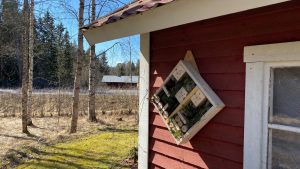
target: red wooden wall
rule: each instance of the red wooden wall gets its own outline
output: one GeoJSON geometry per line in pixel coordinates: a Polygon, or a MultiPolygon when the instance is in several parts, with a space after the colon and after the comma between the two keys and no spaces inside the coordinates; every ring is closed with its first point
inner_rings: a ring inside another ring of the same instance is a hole
{"type": "Polygon", "coordinates": [[[150,131],[149,164],[150,168],[162,168],[179,169],[199,168],[222,169],[241,169],[243,165],[243,148],[245,77],[245,65],[243,62],[243,50],[244,46],[274,43],[293,41],[300,41],[300,2],[295,1],[271,6],[203,21],[172,28],[151,33],[151,81],[150,85],[151,89],[151,95],[155,92],[179,60],[183,58],[187,50],[192,50],[196,59],[200,72],[203,77],[212,88],[226,104],[226,108],[222,111],[187,144],[180,146],[176,145],[163,123],[160,117],[151,104],[150,109],[150,131]]]}

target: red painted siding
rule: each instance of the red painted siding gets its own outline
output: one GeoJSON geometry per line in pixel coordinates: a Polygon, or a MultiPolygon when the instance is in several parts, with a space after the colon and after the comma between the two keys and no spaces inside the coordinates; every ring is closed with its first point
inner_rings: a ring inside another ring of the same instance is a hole
{"type": "Polygon", "coordinates": [[[151,33],[151,67],[150,71],[151,75],[150,85],[152,94],[156,91],[179,60],[183,58],[187,50],[192,50],[202,76],[224,102],[227,106],[188,143],[180,146],[176,145],[153,106],[150,106],[150,147],[149,166],[154,169],[159,168],[181,169],[198,168],[223,169],[241,169],[243,164],[243,142],[245,79],[245,65],[243,62],[243,50],[244,46],[293,41],[300,41],[300,2],[294,1],[248,11],[172,28],[151,33]]]}

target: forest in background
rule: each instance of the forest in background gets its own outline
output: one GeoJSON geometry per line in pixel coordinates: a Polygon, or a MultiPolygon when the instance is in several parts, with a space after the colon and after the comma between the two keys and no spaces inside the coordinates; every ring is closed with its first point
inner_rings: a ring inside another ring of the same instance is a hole
{"type": "MultiPolygon", "coordinates": [[[[34,19],[34,40],[33,73],[33,87],[37,89],[54,88],[60,87],[67,88],[72,88],[74,79],[77,50],[77,44],[71,40],[69,33],[62,23],[56,23],[54,18],[47,10],[41,17],[34,19]]],[[[22,59],[23,55],[22,50],[22,33],[23,29],[22,20],[22,11],[17,0],[2,0],[0,8],[0,88],[17,88],[21,87],[22,79],[22,59]]],[[[127,75],[138,75],[139,67],[139,61],[135,63],[128,62],[120,63],[113,67],[108,65],[106,50],[97,55],[95,61],[96,81],[100,82],[102,74],[116,75],[120,76],[127,75]]],[[[84,51],[81,82],[81,87],[88,87],[89,73],[89,49],[84,51]]]]}

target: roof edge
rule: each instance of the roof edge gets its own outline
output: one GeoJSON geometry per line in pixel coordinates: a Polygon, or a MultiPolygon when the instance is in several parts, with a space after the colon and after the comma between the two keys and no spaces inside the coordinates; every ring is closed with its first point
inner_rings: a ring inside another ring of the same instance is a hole
{"type": "Polygon", "coordinates": [[[120,38],[137,34],[141,34],[177,26],[185,24],[208,19],[239,12],[280,3],[290,1],[288,0],[253,0],[249,1],[241,0],[227,0],[225,6],[223,1],[217,0],[174,0],[173,3],[140,13],[135,14],[123,19],[118,20],[109,24],[105,24],[98,27],[91,27],[83,32],[85,37],[89,43],[91,45],[102,42],[120,38]]]}
{"type": "Polygon", "coordinates": [[[84,31],[94,28],[100,27],[106,24],[108,24],[113,23],[131,16],[145,12],[158,7],[172,2],[176,0],[136,0],[132,2],[120,8],[119,8],[112,12],[96,20],[89,24],[87,24],[80,28],[80,29],[84,31]]]}

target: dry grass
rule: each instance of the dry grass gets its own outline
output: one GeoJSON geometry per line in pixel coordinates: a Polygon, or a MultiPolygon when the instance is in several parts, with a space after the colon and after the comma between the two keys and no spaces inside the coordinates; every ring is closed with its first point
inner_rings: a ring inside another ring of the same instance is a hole
{"type": "MultiPolygon", "coordinates": [[[[20,116],[21,106],[21,102],[20,95],[12,93],[0,94],[0,167],[12,162],[6,158],[13,152],[15,152],[25,147],[34,147],[38,145],[51,145],[69,140],[73,140],[79,138],[102,132],[107,129],[114,128],[136,128],[137,120],[136,122],[138,102],[137,96],[131,96],[121,95],[117,96],[113,95],[106,96],[96,95],[96,108],[98,123],[91,123],[87,121],[87,99],[88,99],[87,95],[81,95],[80,98],[81,102],[80,107],[80,115],[78,123],[78,133],[71,135],[67,134],[70,127],[71,113],[71,106],[72,100],[71,95],[60,95],[60,96],[53,94],[38,94],[34,95],[33,107],[34,115],[33,122],[36,127],[29,127],[29,130],[32,135],[29,136],[21,133],[21,120],[20,116]]],[[[16,160],[16,164],[18,164],[18,160],[16,160]]]]}
{"type": "Polygon", "coordinates": [[[80,117],[78,123],[78,131],[76,134],[70,135],[68,133],[70,121],[70,117],[61,117],[58,123],[58,118],[56,117],[34,118],[33,121],[37,127],[30,127],[29,130],[32,135],[30,136],[21,133],[21,120],[18,118],[1,118],[0,121],[0,161],[3,160],[1,163],[12,165],[16,164],[8,164],[12,162],[18,164],[18,160],[9,161],[12,159],[2,160],[11,155],[11,152],[15,152],[25,147],[34,147],[38,145],[53,144],[67,141],[68,140],[72,140],[99,133],[108,129],[115,128],[136,128],[136,122],[133,114],[131,115],[107,115],[101,116],[101,122],[95,123],[91,123],[86,120],[86,117],[80,117]],[[119,119],[122,118],[122,121],[119,119]]]}
{"type": "Polygon", "coordinates": [[[51,169],[55,168],[60,169],[93,169],[97,168],[106,169],[127,169],[137,167],[129,163],[123,163],[124,159],[128,159],[130,150],[137,145],[137,134],[136,130],[124,129],[119,129],[114,131],[110,130],[104,131],[100,133],[70,141],[53,145],[45,145],[34,148],[32,147],[27,149],[26,153],[26,157],[32,159],[26,161],[21,165],[16,168],[21,169],[51,169]]]}
{"type": "Polygon", "coordinates": [[[34,118],[33,121],[37,127],[29,127],[29,131],[34,135],[32,136],[27,136],[26,134],[22,134],[21,129],[21,118],[0,118],[0,157],[3,157],[9,149],[12,149],[24,145],[28,145],[38,143],[50,143],[54,141],[61,140],[68,138],[92,134],[97,133],[101,128],[108,127],[132,127],[136,126],[134,115],[116,115],[110,116],[106,115],[101,117],[98,116],[98,120],[101,118],[101,122],[95,123],[91,123],[86,120],[86,117],[79,118],[78,125],[78,132],[74,135],[71,136],[67,133],[70,127],[70,117],[61,117],[58,122],[58,118],[56,117],[34,118]],[[122,121],[119,121],[119,118],[122,118],[122,121]]]}
{"type": "MultiPolygon", "coordinates": [[[[46,93],[39,93],[33,95],[33,103],[32,107],[33,111],[33,117],[42,117],[49,116],[51,117],[59,114],[62,116],[70,116],[72,108],[72,95],[68,94],[46,93]]],[[[131,95],[119,94],[121,95],[96,95],[96,112],[100,114],[104,113],[108,111],[108,113],[122,113],[130,112],[136,113],[138,105],[138,100],[137,96],[131,95]]],[[[21,108],[21,95],[16,93],[7,93],[0,93],[0,117],[15,117],[20,116],[21,108]]],[[[79,115],[87,115],[88,107],[88,95],[80,95],[79,115]]]]}

